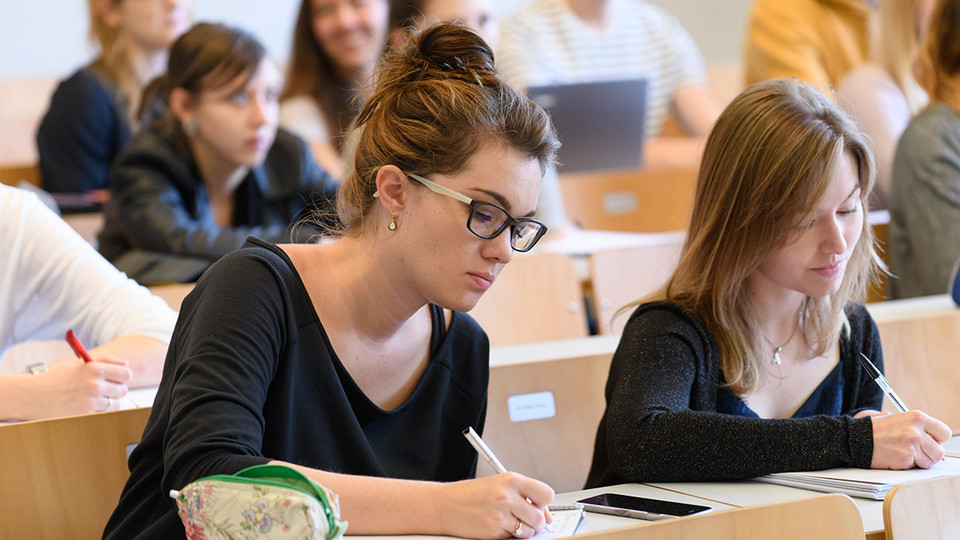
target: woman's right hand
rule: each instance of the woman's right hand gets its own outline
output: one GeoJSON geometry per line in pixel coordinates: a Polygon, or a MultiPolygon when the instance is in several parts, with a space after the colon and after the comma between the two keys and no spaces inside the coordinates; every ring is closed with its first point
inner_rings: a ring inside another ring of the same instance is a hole
{"type": "Polygon", "coordinates": [[[77,359],[68,359],[51,364],[45,373],[29,377],[29,391],[22,397],[26,401],[21,408],[30,419],[47,418],[111,410],[119,408],[119,399],[126,395],[128,382],[132,379],[132,373],[126,360],[120,360],[108,355],[95,357],[93,362],[85,363],[77,359]]]}
{"type": "Polygon", "coordinates": [[[870,468],[883,469],[906,469],[917,467],[927,469],[944,458],[942,444],[951,438],[951,429],[941,421],[917,410],[913,410],[902,413],[872,416],[874,449],[870,468]]]}
{"type": "Polygon", "coordinates": [[[527,538],[542,530],[548,522],[546,507],[553,499],[554,491],[547,484],[516,473],[509,472],[445,485],[446,510],[441,513],[446,521],[443,527],[449,534],[467,538],[498,539],[514,537],[527,538]],[[520,533],[516,535],[518,520],[520,533]]]}

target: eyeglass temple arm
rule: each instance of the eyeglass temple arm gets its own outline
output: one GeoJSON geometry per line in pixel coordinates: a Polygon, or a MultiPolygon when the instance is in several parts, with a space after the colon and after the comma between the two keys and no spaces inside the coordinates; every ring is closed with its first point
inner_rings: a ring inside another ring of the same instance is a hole
{"type": "Polygon", "coordinates": [[[408,176],[418,181],[432,191],[457,199],[469,205],[473,203],[473,199],[443,186],[416,174],[410,173],[408,176]]]}

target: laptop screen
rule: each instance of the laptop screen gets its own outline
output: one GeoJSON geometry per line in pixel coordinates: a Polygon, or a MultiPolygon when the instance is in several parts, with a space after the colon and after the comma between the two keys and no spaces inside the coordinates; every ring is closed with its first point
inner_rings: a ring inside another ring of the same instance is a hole
{"type": "Polygon", "coordinates": [[[562,144],[558,156],[560,172],[572,172],[621,169],[636,169],[642,165],[642,152],[647,89],[647,79],[624,80],[532,87],[527,92],[530,98],[546,110],[550,116],[562,144]]]}

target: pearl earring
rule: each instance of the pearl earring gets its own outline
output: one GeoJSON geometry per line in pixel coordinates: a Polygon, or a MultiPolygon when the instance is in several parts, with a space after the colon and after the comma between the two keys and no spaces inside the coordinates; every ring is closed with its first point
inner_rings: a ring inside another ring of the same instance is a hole
{"type": "Polygon", "coordinates": [[[195,120],[191,118],[182,122],[182,128],[185,134],[189,137],[194,137],[197,132],[197,124],[195,120]]]}

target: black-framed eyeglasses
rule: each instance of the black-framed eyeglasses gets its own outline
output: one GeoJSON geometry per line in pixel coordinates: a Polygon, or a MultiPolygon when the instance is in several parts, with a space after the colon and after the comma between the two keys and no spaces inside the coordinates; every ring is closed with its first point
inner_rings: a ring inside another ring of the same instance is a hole
{"type": "Polygon", "coordinates": [[[480,238],[489,239],[495,238],[509,226],[511,230],[510,241],[511,248],[519,252],[526,252],[533,248],[540,239],[547,231],[547,227],[538,221],[530,218],[514,218],[505,209],[493,203],[474,200],[469,197],[416,174],[407,175],[432,191],[456,199],[470,206],[470,213],[466,224],[469,231],[480,238]]]}

